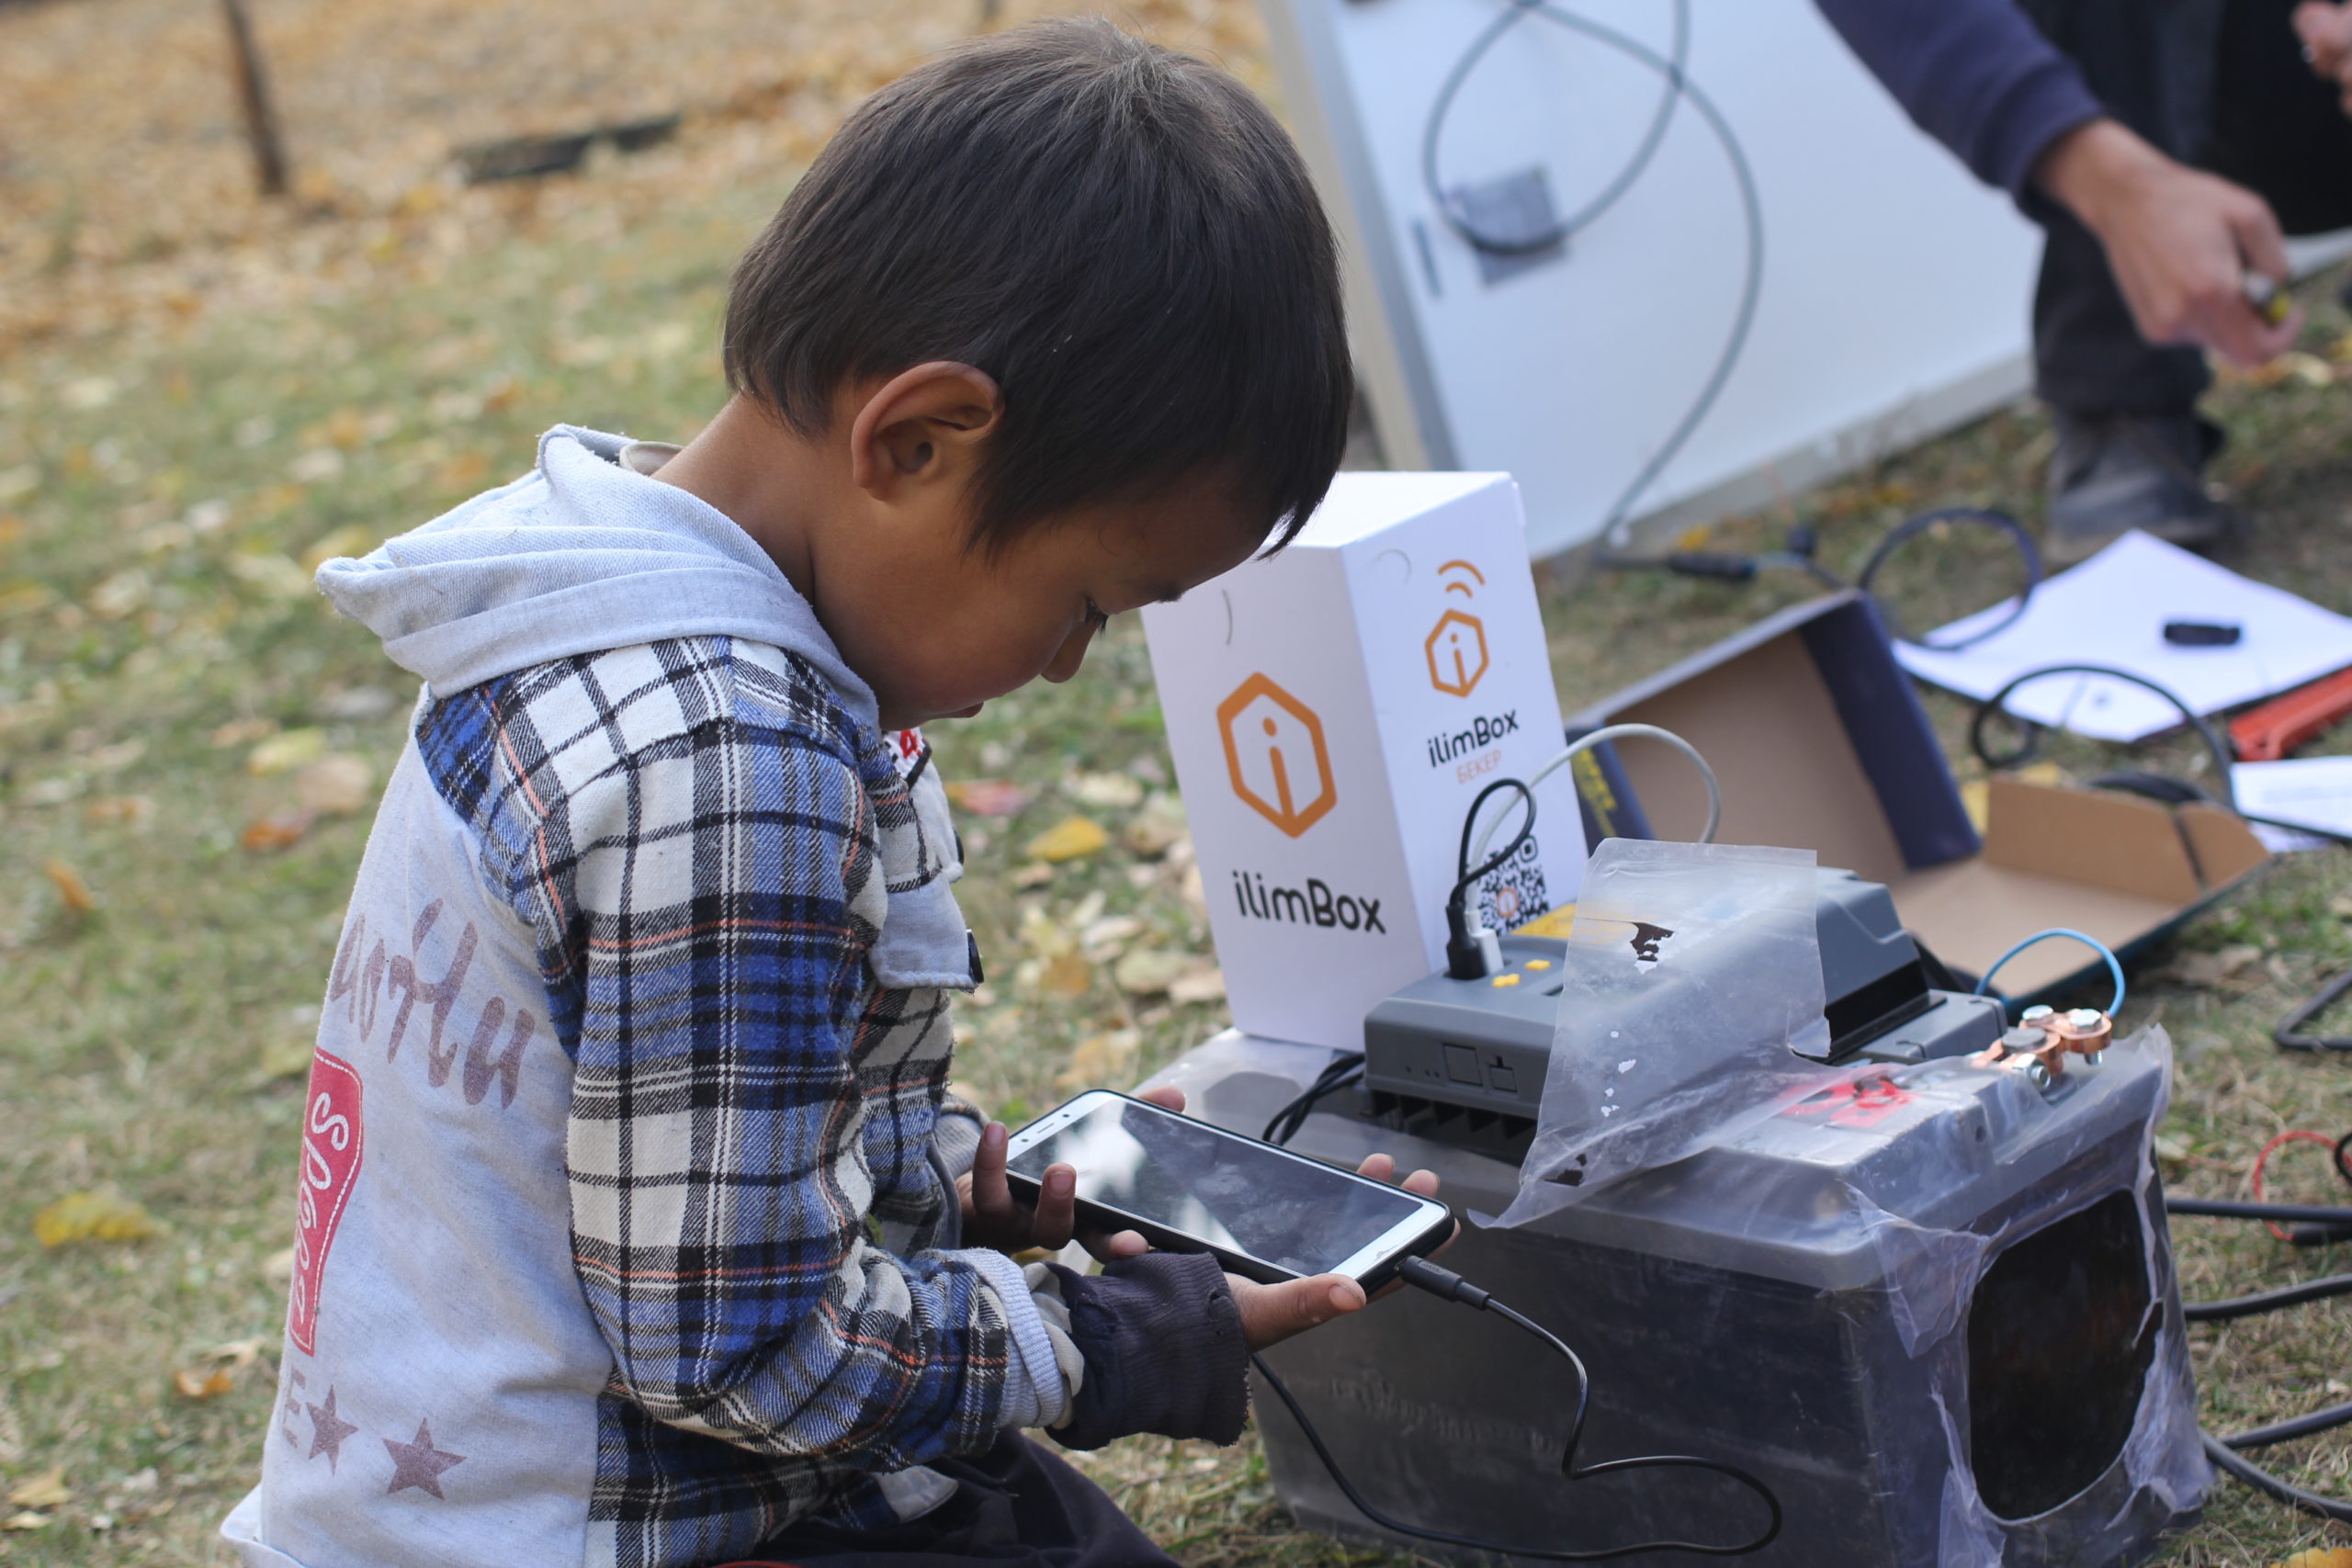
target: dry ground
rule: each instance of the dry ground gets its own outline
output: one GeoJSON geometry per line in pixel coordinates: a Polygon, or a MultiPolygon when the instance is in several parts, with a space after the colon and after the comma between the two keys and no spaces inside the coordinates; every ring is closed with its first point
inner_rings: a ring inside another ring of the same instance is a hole
{"type": "MultiPolygon", "coordinates": [[[[986,21],[976,0],[803,0],[787,7],[681,0],[650,28],[642,5],[254,0],[277,73],[300,195],[266,211],[249,198],[209,6],[170,0],[53,0],[0,6],[0,1561],[39,1565],[209,1562],[209,1529],[253,1472],[281,1311],[298,1072],[364,826],[354,775],[381,775],[398,749],[407,686],[366,637],[308,594],[304,564],[396,532],[528,461],[532,435],[558,419],[682,438],[717,404],[710,344],[729,262],[842,108],[923,50],[986,21]],[[673,144],[544,184],[464,192],[445,176],[453,143],[679,109],[688,118],[673,144]],[[159,1227],[143,1240],[43,1248],[31,1218],[60,1194],[98,1189],[138,1201],[159,1227]]],[[[1004,976],[963,1022],[963,1074],[1006,1115],[1044,1107],[1078,1082],[1125,1082],[1220,1025],[1139,633],[1118,626],[1080,682],[1017,697],[936,737],[949,778],[1010,780],[1027,798],[1016,815],[971,823],[967,911],[1004,976]],[[1044,871],[1023,846],[1072,814],[1109,829],[1109,848],[1044,871]]],[[[2264,1032],[2288,1001],[2352,958],[2352,856],[2296,856],[2186,933],[2173,979],[2143,982],[2132,1014],[2164,1020],[2183,1046],[2178,1101],[2161,1145],[2176,1187],[2230,1194],[2274,1132],[2352,1126],[2352,1064],[2280,1055],[2264,1032]]],[[[2244,569],[2352,612],[2352,481],[2343,461],[2352,398],[2328,355],[2348,323],[2323,303],[2300,374],[2222,394],[2240,437],[2222,470],[2265,527],[2244,569]]],[[[1745,590],[1553,569],[1545,594],[1563,702],[1577,706],[1804,592],[1778,580],[1745,590]]],[[[1188,1563],[1314,1563],[1351,1555],[1288,1529],[1256,1452],[1138,1441],[1112,1449],[1092,1468],[1188,1563]]],[[[1905,511],[1965,500],[2032,511],[2046,434],[2017,412],[1723,534],[1749,545],[1808,520],[1842,567],[1905,511]]],[[[2337,1303],[2197,1338],[2206,1416],[2230,1428],[2346,1398],[2352,1311],[2337,1303]]],[[[2228,1486],[2165,1561],[2198,1568],[2256,1568],[2330,1535],[2228,1486]]],[[[2188,1290],[2216,1295],[2345,1266],[2276,1245],[2257,1229],[2188,1221],[2180,1239],[2188,1290]]],[[[1136,6],[1161,36],[1221,52],[1263,85],[1256,17],[1236,0],[1136,6]]],[[[1902,591],[1956,609],[1990,596],[1997,564],[1952,540],[1902,591]]],[[[2352,1444],[2338,1434],[2273,1453],[2307,1485],[2352,1489],[2352,1444]]],[[[2303,1148],[2282,1156],[2279,1188],[2313,1201],[2333,1190],[2303,1148]]],[[[2060,761],[2087,772],[2106,754],[2068,745],[2060,761]]]]}

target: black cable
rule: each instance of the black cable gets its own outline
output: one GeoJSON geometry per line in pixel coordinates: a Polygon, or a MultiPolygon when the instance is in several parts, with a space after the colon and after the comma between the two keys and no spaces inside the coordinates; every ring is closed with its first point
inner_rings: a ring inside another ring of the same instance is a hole
{"type": "Polygon", "coordinates": [[[1546,1344],[1566,1360],[1577,1377],[1577,1394],[1561,1461],[1562,1475],[1569,1482],[1642,1469],[1676,1468],[1699,1469],[1724,1475],[1752,1491],[1764,1504],[1770,1517],[1763,1532],[1750,1542],[1729,1546],[1676,1540],[1643,1542],[1582,1552],[1506,1544],[1405,1524],[1374,1508],[1349,1481],[1299,1404],[1261,1357],[1252,1354],[1251,1364],[1290,1414],[1329,1476],[1352,1506],[1371,1522],[1396,1535],[1499,1555],[1549,1562],[1599,1562],[1649,1552],[1679,1551],[1709,1556],[1741,1556],[1758,1551],[1776,1540],[1784,1523],[1781,1505],[1770,1487],[1753,1474],[1728,1462],[1680,1455],[1644,1456],[1602,1461],[1578,1468],[1574,1461],[1587,1419],[1590,1382],[1583,1362],[1565,1341],[1455,1274],[1417,1257],[1399,1260],[1399,1274],[1408,1283],[1442,1298],[1497,1314],[1546,1344]]]}
{"type": "Polygon", "coordinates": [[[1677,0],[1674,57],[1668,58],[1623,32],[1544,0],[1510,0],[1510,8],[1483,29],[1444,78],[1423,128],[1423,185],[1442,220],[1474,248],[1508,256],[1549,250],[1597,219],[1632,186],[1656,152],[1678,99],[1689,102],[1722,146],[1739,195],[1747,249],[1740,298],[1730,330],[1700,392],[1666,437],[1612,502],[1600,525],[1604,539],[1614,534],[1640,496],[1680,451],[1717,400],[1742,353],[1757,315],[1764,266],[1764,228],[1760,194],[1738,137],[1710,96],[1690,79],[1684,68],[1688,37],[1687,0],[1677,0]],[[1542,234],[1508,241],[1477,232],[1445,193],[1437,170],[1437,148],[1446,116],[1473,68],[1498,39],[1532,14],[1604,44],[1657,73],[1668,88],[1634,155],[1599,197],[1568,220],[1542,234]]]}
{"type": "Polygon", "coordinates": [[[1538,0],[1510,0],[1510,9],[1486,27],[1452,67],[1440,87],[1423,128],[1422,175],[1425,189],[1443,223],[1467,243],[1487,254],[1507,256],[1534,254],[1561,245],[1608,210],[1639,179],[1661,142],[1683,91],[1689,34],[1689,0],[1674,0],[1674,36],[1658,104],[1634,152],[1597,196],[1582,209],[1539,235],[1507,238],[1481,232],[1443,188],[1437,171],[1439,143],[1446,118],[1467,77],[1497,40],[1540,6],[1538,0]]]}
{"type": "MultiPolygon", "coordinates": [[[[2271,1034],[2275,1043],[2284,1049],[2317,1052],[2352,1052],[2352,1036],[2309,1032],[2306,1027],[2352,991],[2352,967],[2347,967],[2299,1004],[2275,1026],[2271,1034]]],[[[2343,1163],[2345,1145],[2341,1142],[2337,1146],[2338,1169],[2351,1180],[2352,1173],[2343,1163]]]]}
{"type": "Polygon", "coordinates": [[[2347,1403],[2235,1434],[2225,1435],[2215,1440],[2233,1450],[2241,1450],[2273,1445],[2352,1424],[2352,1403],[2347,1403]]]}
{"type": "Polygon", "coordinates": [[[2202,741],[2217,771],[2220,794],[2216,801],[2233,812],[2237,811],[2231,771],[2234,758],[2227,744],[2206,719],[2169,688],[2154,680],[2113,666],[2087,663],[2060,663],[2035,668],[2016,675],[1977,705],[1970,723],[1969,742],[1973,754],[1992,772],[2008,771],[2030,761],[2037,752],[2047,726],[2005,709],[2002,705],[2020,686],[2049,676],[2070,673],[2097,675],[2120,680],[2149,691],[2173,706],[2202,741]],[[2021,739],[2017,750],[1996,757],[1984,740],[1985,722],[1997,712],[2020,728],[2021,739]]]}
{"type": "Polygon", "coordinates": [[[1995,510],[1969,507],[1953,507],[1936,510],[1905,519],[1881,538],[1854,579],[1853,586],[1872,598],[1894,636],[1930,651],[1951,652],[1972,647],[2008,628],[2023,615],[2043,578],[2041,558],[2032,536],[2017,519],[1995,510]],[[1878,573],[1900,546],[1934,527],[1957,521],[1992,527],[2007,535],[2018,553],[2024,570],[2024,580],[2008,615],[1967,637],[1947,642],[1929,642],[1923,637],[1909,637],[1885,603],[1875,594],[1872,585],[1878,573]]]}
{"type": "Polygon", "coordinates": [[[2313,1301],[2352,1294],[2352,1275],[2336,1275],[2245,1296],[2203,1303],[2183,1303],[2183,1316],[2189,1321],[2223,1321],[2276,1311],[2313,1301]]]}
{"type": "Polygon", "coordinates": [[[1468,889],[1483,877],[1509,863],[1531,836],[1536,814],[1536,803],[1529,786],[1518,779],[1506,777],[1494,780],[1476,795],[1464,817],[1457,855],[1457,878],[1449,895],[1449,904],[1459,906],[1466,901],[1468,889]],[[1502,789],[1517,790],[1527,811],[1516,836],[1474,871],[1467,869],[1476,828],[1486,802],[1502,789]]]}
{"type": "Polygon", "coordinates": [[[1362,1080],[1365,1055],[1361,1052],[1344,1052],[1329,1063],[1308,1088],[1276,1111],[1261,1135],[1262,1141],[1284,1145],[1294,1137],[1318,1102],[1328,1096],[1362,1080]]]}
{"type": "Polygon", "coordinates": [[[2301,1489],[2257,1467],[2209,1433],[2199,1433],[2206,1455],[2215,1467],[2250,1487],[2299,1510],[2326,1519],[2352,1523],[2352,1504],[2334,1499],[2301,1489]]]}
{"type": "Polygon", "coordinates": [[[1447,929],[1447,974],[1454,979],[1476,979],[1487,974],[1485,954],[1470,934],[1467,911],[1468,892],[1479,879],[1510,862],[1532,835],[1537,807],[1530,786],[1516,778],[1498,778],[1478,792],[1464,817],[1457,859],[1458,876],[1449,894],[1445,908],[1447,929]],[[1467,868],[1475,831],[1486,802],[1503,788],[1518,791],[1526,811],[1516,836],[1474,871],[1467,868]]]}
{"type": "Polygon", "coordinates": [[[2165,1201],[2167,1213],[2194,1216],[2352,1224],[2352,1208],[2342,1208],[2169,1196],[2165,1201]]]}

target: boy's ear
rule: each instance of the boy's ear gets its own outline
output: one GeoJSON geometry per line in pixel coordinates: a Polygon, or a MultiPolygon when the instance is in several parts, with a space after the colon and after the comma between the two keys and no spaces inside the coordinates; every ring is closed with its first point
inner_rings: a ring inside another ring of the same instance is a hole
{"type": "Polygon", "coordinates": [[[880,501],[899,501],[917,489],[944,483],[958,492],[976,468],[985,442],[996,430],[1001,418],[1002,396],[993,378],[973,366],[953,362],[929,362],[897,374],[865,398],[852,422],[849,439],[853,482],[880,501]]]}

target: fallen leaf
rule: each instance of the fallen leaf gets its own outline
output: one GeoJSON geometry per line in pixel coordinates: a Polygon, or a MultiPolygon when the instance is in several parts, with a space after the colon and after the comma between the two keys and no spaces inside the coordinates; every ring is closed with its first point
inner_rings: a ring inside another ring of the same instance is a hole
{"type": "Polygon", "coordinates": [[[306,573],[314,575],[320,567],[328,559],[364,555],[379,542],[375,530],[353,523],[334,529],[313,543],[302,553],[299,563],[306,573]]]}
{"type": "Polygon", "coordinates": [[[290,771],[320,758],[325,750],[326,738],[323,731],[314,728],[303,728],[275,734],[254,748],[246,761],[246,772],[254,776],[266,776],[290,771]]]}
{"type": "Polygon", "coordinates": [[[2330,911],[2341,919],[2352,920],[2352,897],[2339,897],[2331,900],[2330,911]]]}
{"type": "Polygon", "coordinates": [[[209,745],[216,749],[227,749],[247,744],[277,733],[277,721],[266,718],[253,717],[230,721],[216,728],[208,737],[209,745]]]}
{"type": "Polygon", "coordinates": [[[9,1504],[25,1508],[51,1508],[61,1506],[72,1500],[73,1492],[65,1483],[63,1467],[56,1467],[18,1483],[8,1494],[9,1504]]]}
{"type": "Polygon", "coordinates": [[[1132,915],[1112,915],[1094,919],[1084,926],[1079,933],[1079,944],[1090,956],[1099,960],[1114,955],[1124,943],[1145,930],[1145,921],[1132,915]]]}
{"type": "Polygon", "coordinates": [[[240,845],[248,852],[259,853],[271,852],[288,848],[300,841],[314,821],[311,814],[303,812],[258,819],[248,824],[240,836],[240,845]]]}
{"type": "Polygon", "coordinates": [[[1087,995],[1093,987],[1094,969],[1083,955],[1073,950],[1044,961],[1037,981],[1037,989],[1046,996],[1064,1000],[1075,1000],[1087,995]]]}
{"type": "Polygon", "coordinates": [[[305,573],[298,563],[283,554],[267,552],[236,554],[229,558],[228,567],[231,573],[242,581],[252,583],[276,597],[293,598],[308,594],[313,588],[311,574],[305,573]]]}
{"type": "Polygon", "coordinates": [[[2201,988],[2221,987],[2245,970],[2261,963],[2263,949],[2251,943],[2228,946],[2214,953],[2190,952],[2178,954],[2165,969],[2168,977],[2182,985],[2201,988]]]}
{"type": "Polygon", "coordinates": [[[1068,1067],[1056,1077],[1057,1087],[1069,1092],[1128,1079],[1141,1039],[1136,1030],[1123,1029],[1087,1037],[1074,1049],[1068,1067]]]}
{"type": "Polygon", "coordinates": [[[2323,387],[2332,385],[2335,377],[2335,368],[2324,359],[2304,351],[2290,351],[2280,356],[2281,366],[2286,372],[2309,386],[2323,387]]]}
{"type": "Polygon", "coordinates": [[[274,1080],[307,1075],[315,1053],[314,1042],[307,1040],[285,1040],[264,1044],[259,1055],[260,1068],[266,1079],[274,1080]]]}
{"type": "Polygon", "coordinates": [[[951,803],[961,809],[985,818],[1006,818],[1017,815],[1027,807],[1033,797],[1030,793],[1010,781],[999,779],[975,779],[952,782],[944,786],[951,803]]]}
{"type": "Polygon", "coordinates": [[[43,1247],[53,1247],[81,1241],[122,1241],[141,1239],[157,1234],[160,1228],[145,1207],[110,1189],[72,1192],[40,1210],[34,1217],[34,1234],[43,1247]]]}
{"type": "Polygon", "coordinates": [[[1153,793],[1122,830],[1121,840],[1131,852],[1143,856],[1159,856],[1187,835],[1187,822],[1181,805],[1175,796],[1164,791],[1153,793]]]}
{"type": "Polygon", "coordinates": [[[88,606],[92,614],[107,620],[119,619],[144,606],[152,594],[152,583],[145,571],[132,568],[109,576],[96,586],[89,594],[88,606]]]}
{"type": "Polygon", "coordinates": [[[90,888],[78,872],[62,861],[53,858],[44,862],[43,872],[55,888],[62,903],[76,915],[86,915],[96,910],[97,902],[90,888]]]}
{"type": "Polygon", "coordinates": [[[1085,817],[1072,815],[1028,841],[1026,852],[1038,860],[1057,863],[1092,855],[1106,847],[1110,841],[1109,835],[1099,824],[1085,817]]]}
{"type": "Polygon", "coordinates": [[[1016,889],[1029,889],[1046,885],[1054,878],[1054,867],[1042,862],[1032,862],[1015,870],[1010,880],[1016,889]]]}
{"type": "Polygon", "coordinates": [[[1139,805],[1144,797],[1144,784],[1130,774],[1108,772],[1080,773],[1069,782],[1066,791],[1080,804],[1098,808],[1128,809],[1139,805]]]}
{"type": "Polygon", "coordinates": [[[345,752],[324,756],[302,768],[296,776],[297,799],[304,812],[333,816],[351,815],[366,808],[373,800],[374,769],[367,759],[345,752]]]}
{"type": "Polygon", "coordinates": [[[1164,993],[1178,976],[1192,965],[1190,955],[1166,951],[1142,950],[1126,953],[1114,967],[1113,977],[1121,990],[1131,995],[1147,996],[1164,993]]]}
{"type": "Polygon", "coordinates": [[[2352,1568],[2352,1549],[2336,1548],[2333,1549],[2311,1549],[2298,1552],[2275,1564],[2273,1568],[2352,1568]]]}
{"type": "Polygon", "coordinates": [[[28,1531],[44,1528],[51,1522],[49,1515],[28,1511],[17,1513],[0,1522],[0,1528],[12,1531],[28,1531]]]}
{"type": "Polygon", "coordinates": [[[212,1370],[209,1374],[198,1370],[179,1369],[173,1373],[173,1384],[177,1393],[185,1398],[197,1401],[209,1399],[228,1392],[233,1387],[235,1380],[233,1368],[224,1365],[212,1370]]]}
{"type": "Polygon", "coordinates": [[[155,805],[152,798],[141,795],[107,797],[88,802],[84,808],[85,819],[94,825],[133,824],[144,821],[153,816],[155,805]]]}
{"type": "Polygon", "coordinates": [[[1213,962],[1189,969],[1170,982],[1167,989],[1169,999],[1180,1005],[1192,1005],[1219,1001],[1227,997],[1227,988],[1220,970],[1213,962]]]}

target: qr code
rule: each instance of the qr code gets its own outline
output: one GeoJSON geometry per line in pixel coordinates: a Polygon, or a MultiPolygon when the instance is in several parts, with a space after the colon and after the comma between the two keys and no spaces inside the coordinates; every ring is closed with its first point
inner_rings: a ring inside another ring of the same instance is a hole
{"type": "Polygon", "coordinates": [[[1482,879],[1476,886],[1476,903],[1482,924],[1490,930],[1505,933],[1547,912],[1551,908],[1537,838],[1531,833],[1510,861],[1482,879]]]}

